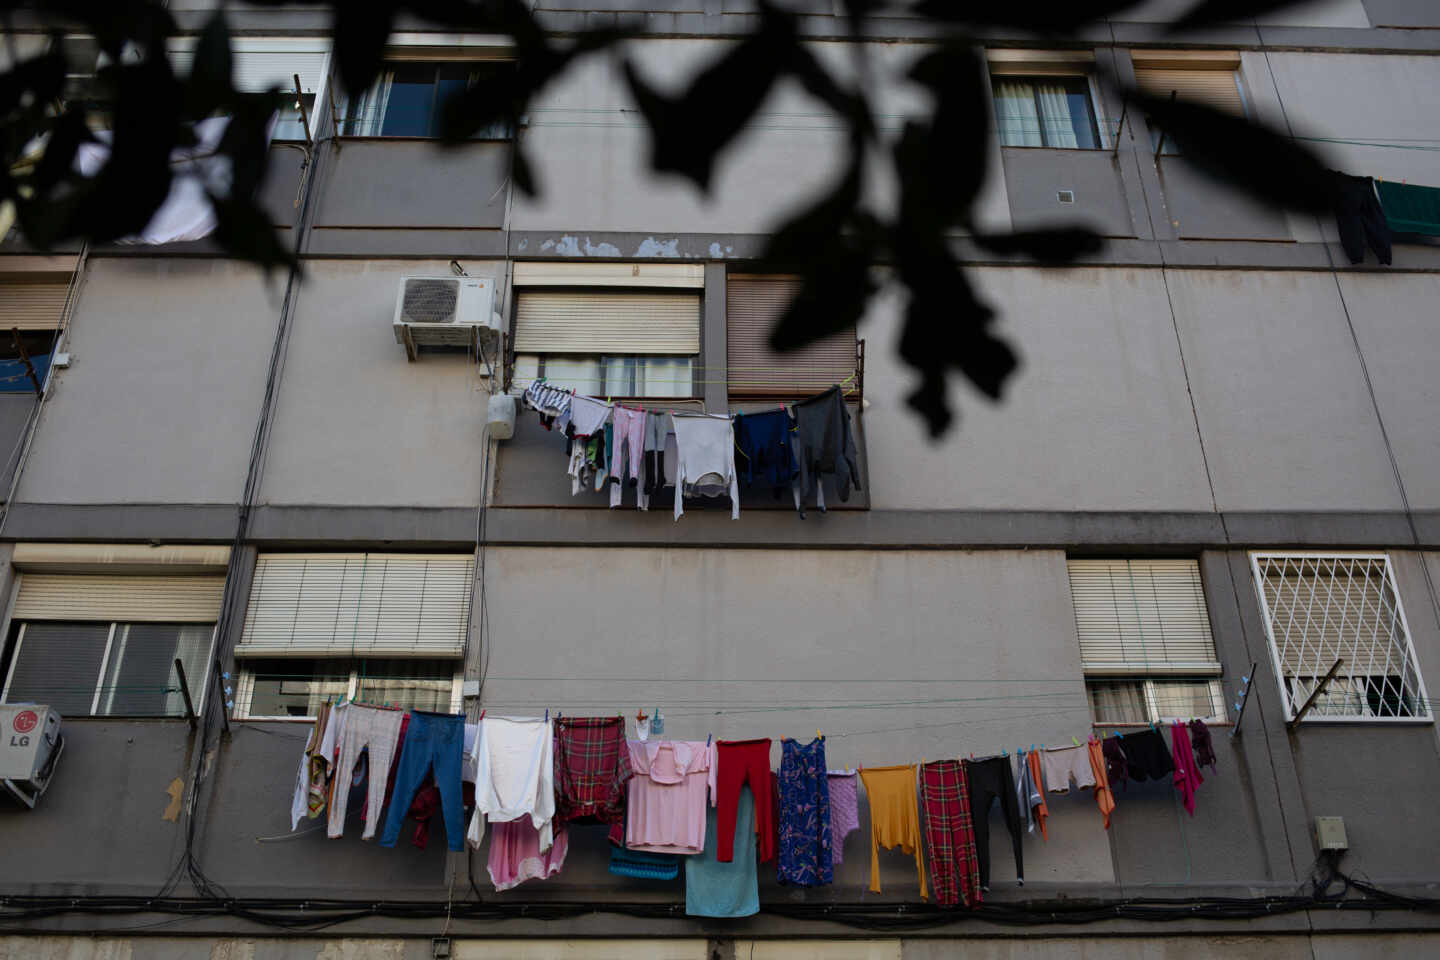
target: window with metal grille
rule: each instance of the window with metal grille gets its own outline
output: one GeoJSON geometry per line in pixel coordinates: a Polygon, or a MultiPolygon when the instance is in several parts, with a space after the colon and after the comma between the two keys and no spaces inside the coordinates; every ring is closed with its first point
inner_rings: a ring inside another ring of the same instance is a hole
{"type": "Polygon", "coordinates": [[[1215,650],[1197,561],[1189,560],[1071,559],[1067,564],[1083,670],[1095,724],[1151,723],[1176,718],[1222,722],[1226,719],[1218,656],[1215,650]]]}
{"type": "Polygon", "coordinates": [[[726,282],[727,375],[728,393],[731,399],[798,399],[816,394],[836,384],[855,384],[858,364],[858,340],[853,327],[799,350],[781,353],[769,348],[770,333],[801,287],[799,278],[788,276],[730,275],[726,282]]]}
{"type": "Polygon", "coordinates": [[[1251,553],[1256,589],[1288,718],[1294,718],[1338,660],[1335,676],[1315,697],[1304,720],[1396,720],[1429,719],[1432,715],[1413,651],[1407,624],[1388,555],[1364,553],[1251,553]]]}

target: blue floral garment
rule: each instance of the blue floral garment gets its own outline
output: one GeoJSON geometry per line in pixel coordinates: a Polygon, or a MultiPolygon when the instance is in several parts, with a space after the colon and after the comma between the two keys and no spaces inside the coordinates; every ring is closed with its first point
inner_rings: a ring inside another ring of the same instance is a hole
{"type": "Polygon", "coordinates": [[[782,742],[782,760],[778,779],[780,812],[779,825],[779,855],[778,878],[781,883],[804,886],[815,886],[834,882],[830,835],[830,806],[825,749],[822,737],[806,745],[787,739],[782,742]]]}

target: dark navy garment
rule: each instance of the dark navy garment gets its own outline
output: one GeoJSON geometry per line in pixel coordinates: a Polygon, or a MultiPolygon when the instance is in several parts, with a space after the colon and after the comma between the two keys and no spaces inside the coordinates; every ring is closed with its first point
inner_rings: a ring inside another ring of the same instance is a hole
{"type": "Polygon", "coordinates": [[[464,733],[464,715],[444,714],[417,710],[411,713],[380,845],[384,847],[394,847],[414,797],[428,774],[433,773],[441,798],[441,805],[448,846],[451,851],[463,851],[464,822],[463,818],[461,773],[464,733]]]}
{"type": "Polygon", "coordinates": [[[792,484],[797,468],[792,446],[792,420],[784,408],[758,414],[739,414],[734,418],[735,438],[738,449],[736,468],[740,483],[747,486],[758,484],[770,486],[777,497],[792,484]]]}

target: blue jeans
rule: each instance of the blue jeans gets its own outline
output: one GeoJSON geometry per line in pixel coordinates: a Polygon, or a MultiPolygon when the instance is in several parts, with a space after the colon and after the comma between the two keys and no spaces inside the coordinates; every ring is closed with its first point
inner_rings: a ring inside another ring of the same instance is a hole
{"type": "Polygon", "coordinates": [[[439,791],[448,847],[455,852],[463,851],[464,833],[461,778],[464,731],[464,715],[412,711],[397,769],[395,783],[380,843],[384,847],[394,847],[412,802],[427,774],[432,771],[439,791]]]}

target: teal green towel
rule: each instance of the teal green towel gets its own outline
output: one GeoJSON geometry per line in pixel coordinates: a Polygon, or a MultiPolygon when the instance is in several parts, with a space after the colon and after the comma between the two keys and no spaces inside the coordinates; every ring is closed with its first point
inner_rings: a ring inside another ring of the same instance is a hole
{"type": "Polygon", "coordinates": [[[1381,205],[1391,229],[1398,233],[1420,234],[1440,237],[1440,188],[1407,184],[1388,181],[1375,181],[1381,205]]]}
{"type": "Polygon", "coordinates": [[[668,880],[676,878],[679,872],[679,859],[676,855],[630,850],[611,845],[609,872],[617,875],[641,879],[668,880]]]}

